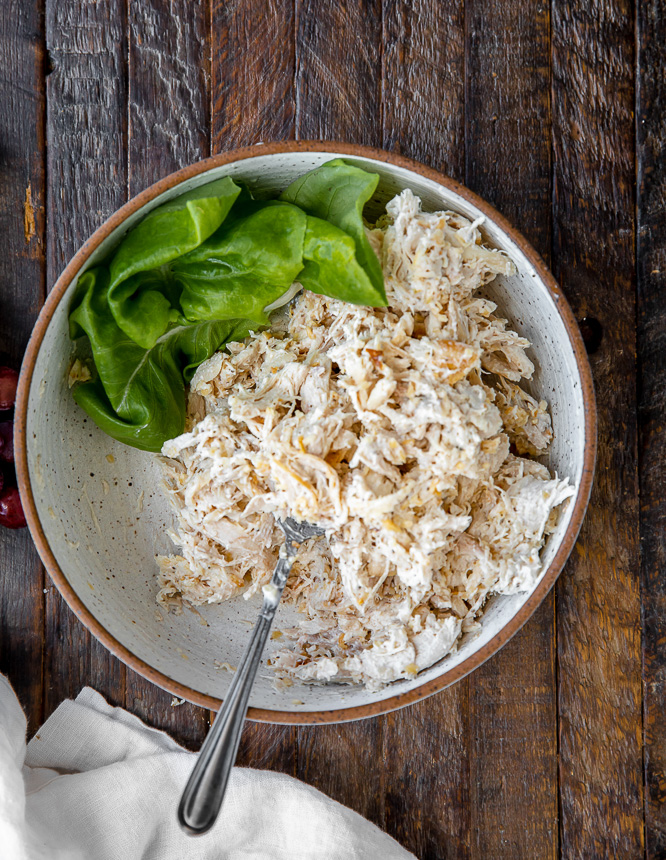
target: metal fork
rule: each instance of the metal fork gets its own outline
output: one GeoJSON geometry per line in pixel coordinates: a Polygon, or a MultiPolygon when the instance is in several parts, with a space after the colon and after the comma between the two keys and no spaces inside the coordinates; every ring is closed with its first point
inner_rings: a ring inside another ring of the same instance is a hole
{"type": "Polygon", "coordinates": [[[264,587],[264,600],[254,630],[223,705],[201,749],[195,766],[182,795],[178,811],[179,824],[189,835],[205,834],[212,826],[218,815],[225,793],[229,777],[236,758],[250,694],[277,607],[300,545],[306,540],[324,534],[324,529],[307,523],[300,523],[290,518],[276,521],[285,535],[285,544],[273,573],[270,584],[264,587]]]}

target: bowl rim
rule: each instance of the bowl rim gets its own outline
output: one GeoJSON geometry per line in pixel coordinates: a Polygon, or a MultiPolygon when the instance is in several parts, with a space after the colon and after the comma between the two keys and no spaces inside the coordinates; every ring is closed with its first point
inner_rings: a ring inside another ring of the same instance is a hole
{"type": "Polygon", "coordinates": [[[593,481],[597,441],[597,414],[591,369],[579,327],[564,294],[543,260],[523,235],[487,202],[455,180],[410,158],[370,146],[332,141],[302,140],[258,144],[228,151],[194,163],[161,179],[130,200],[108,218],[83,244],[65,268],[45,301],[28,344],[21,368],[15,412],[16,468],[20,493],[28,525],[40,556],[51,578],[70,608],[87,629],[110,651],[134,671],[176,696],[208,709],[219,710],[221,699],[200,692],[172,679],[134,654],[108,631],[86,606],[70,584],[51,550],[37,512],[27,462],[27,415],[29,394],[37,357],[44,337],[56,309],[72,281],[97,247],[132,214],[162,193],[213,168],[257,157],[278,154],[321,152],[380,161],[414,172],[452,191],[476,207],[510,237],[533,266],[552,297],[564,324],[580,375],[585,418],[583,470],[570,521],[556,553],[531,595],[501,630],[481,648],[459,664],[417,687],[376,702],[330,710],[303,712],[249,708],[247,716],[251,720],[280,724],[320,724],[342,722],[377,716],[425,699],[463,678],[493,655],[515,635],[540,605],[556,581],[574,546],[587,508],[593,481]]]}

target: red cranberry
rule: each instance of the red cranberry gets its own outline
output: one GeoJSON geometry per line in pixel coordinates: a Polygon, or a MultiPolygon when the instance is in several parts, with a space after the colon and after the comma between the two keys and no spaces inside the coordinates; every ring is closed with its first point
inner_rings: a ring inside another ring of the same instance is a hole
{"type": "Polygon", "coordinates": [[[14,463],[13,431],[13,423],[10,421],[0,422],[0,460],[9,463],[14,463]]]}
{"type": "Polygon", "coordinates": [[[27,525],[18,490],[16,487],[10,487],[3,490],[0,494],[0,525],[12,529],[24,528],[27,525]]]}
{"type": "Polygon", "coordinates": [[[6,410],[13,409],[15,403],[18,380],[18,373],[14,369],[4,366],[0,367],[0,410],[6,410]]]}

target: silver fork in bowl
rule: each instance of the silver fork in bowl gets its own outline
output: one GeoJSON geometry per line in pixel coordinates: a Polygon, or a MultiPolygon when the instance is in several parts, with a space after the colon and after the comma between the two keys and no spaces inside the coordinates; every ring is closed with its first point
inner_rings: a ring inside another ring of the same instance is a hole
{"type": "Polygon", "coordinates": [[[300,545],[306,540],[324,534],[324,529],[308,523],[300,523],[291,518],[276,521],[285,535],[285,543],[273,573],[270,583],[263,588],[263,604],[250,640],[221,709],[202,747],[193,771],[183,792],[178,810],[179,825],[189,834],[198,835],[207,832],[216,820],[224,797],[230,774],[236,758],[250,694],[277,607],[300,545]]]}

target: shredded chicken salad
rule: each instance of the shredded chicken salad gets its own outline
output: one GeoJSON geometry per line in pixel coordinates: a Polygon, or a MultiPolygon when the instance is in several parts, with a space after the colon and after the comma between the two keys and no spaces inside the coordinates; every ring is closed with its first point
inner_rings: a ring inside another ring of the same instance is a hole
{"type": "Polygon", "coordinates": [[[519,386],[535,369],[526,352],[530,344],[495,314],[496,304],[475,294],[498,274],[512,275],[515,266],[504,253],[483,246],[478,225],[453,212],[422,213],[419,199],[406,189],[387,205],[387,214],[368,235],[383,267],[389,308],[360,307],[305,291],[294,301],[285,330],[269,330],[232,344],[199,367],[191,383],[187,432],[163,445],[167,489],[177,513],[176,555],[159,558],[161,603],[170,606],[218,603],[242,593],[248,599],[269,581],[284,538],[274,518],[288,516],[326,526],[326,535],[303,544],[282,599],[298,608],[298,626],[274,632],[278,647],[269,660],[279,681],[364,683],[371,691],[397,679],[410,679],[455,649],[461,634],[478,630],[487,595],[531,591],[541,572],[539,552],[573,488],[530,457],[542,455],[553,437],[548,409],[519,386]]]}

